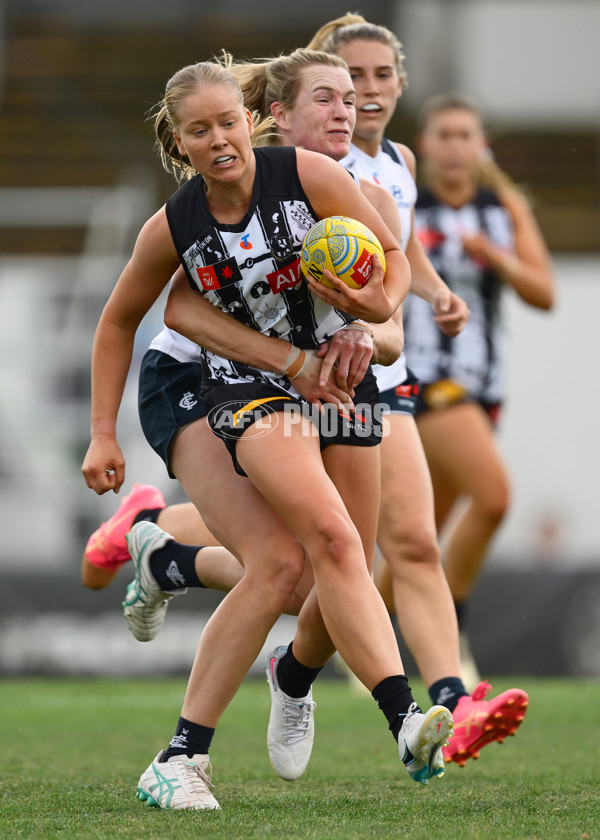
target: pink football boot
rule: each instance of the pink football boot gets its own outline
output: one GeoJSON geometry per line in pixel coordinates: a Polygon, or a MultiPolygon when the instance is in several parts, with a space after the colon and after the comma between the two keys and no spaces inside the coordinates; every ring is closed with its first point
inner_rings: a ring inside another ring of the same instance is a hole
{"type": "Polygon", "coordinates": [[[91,564],[99,568],[110,570],[115,570],[131,559],[129,553],[125,536],[130,530],[134,519],[140,511],[147,509],[165,508],[166,504],[162,494],[157,488],[151,485],[134,484],[130,493],[123,498],[117,511],[92,534],[88,540],[84,555],[91,564]]]}
{"type": "Polygon", "coordinates": [[[520,689],[510,689],[489,700],[483,699],[493,687],[486,681],[482,681],[475,689],[471,695],[461,697],[453,713],[454,725],[454,736],[450,741],[449,745],[443,748],[443,755],[446,762],[454,761],[463,767],[469,758],[478,759],[480,748],[494,741],[502,743],[507,736],[515,734],[525,715],[529,702],[527,693],[520,689]]]}

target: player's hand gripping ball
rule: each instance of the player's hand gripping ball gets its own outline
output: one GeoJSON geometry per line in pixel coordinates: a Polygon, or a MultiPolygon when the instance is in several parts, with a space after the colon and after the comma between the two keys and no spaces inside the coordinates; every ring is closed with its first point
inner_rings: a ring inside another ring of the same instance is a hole
{"type": "Polygon", "coordinates": [[[385,272],[386,264],[383,250],[376,236],[364,225],[357,220],[340,216],[332,216],[321,220],[309,229],[303,242],[301,258],[301,268],[304,275],[310,275],[325,286],[332,288],[332,284],[323,276],[323,269],[328,269],[349,287],[355,289],[363,288],[370,279],[373,267],[373,254],[377,254],[385,272]]]}

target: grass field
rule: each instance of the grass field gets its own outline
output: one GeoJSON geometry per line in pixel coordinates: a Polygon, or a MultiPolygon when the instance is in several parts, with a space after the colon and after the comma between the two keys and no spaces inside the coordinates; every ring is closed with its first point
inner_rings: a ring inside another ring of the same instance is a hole
{"type": "MultiPolygon", "coordinates": [[[[600,682],[526,679],[494,681],[495,692],[517,684],[530,692],[530,710],[517,736],[483,749],[480,760],[461,768],[451,763],[443,779],[435,779],[426,787],[413,783],[402,766],[382,716],[371,698],[353,695],[344,682],[322,680],[317,686],[316,740],[312,760],[303,779],[289,784],[273,775],[266,752],[266,731],[269,709],[268,690],[263,680],[247,680],[217,730],[212,750],[214,792],[223,809],[219,812],[170,812],[148,807],[134,797],[138,777],[170,737],[179,714],[185,680],[127,681],[105,680],[7,680],[0,683],[2,761],[0,765],[0,838],[64,838],[147,838],[151,840],[187,840],[191,838],[257,838],[337,840],[470,838],[599,840],[600,836],[600,751],[598,746],[600,682]]],[[[415,696],[425,704],[422,686],[415,682],[415,696]]]]}

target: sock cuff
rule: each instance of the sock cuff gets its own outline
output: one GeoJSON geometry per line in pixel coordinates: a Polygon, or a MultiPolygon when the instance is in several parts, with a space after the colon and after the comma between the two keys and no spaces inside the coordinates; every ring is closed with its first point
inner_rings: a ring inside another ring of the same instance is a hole
{"type": "Polygon", "coordinates": [[[446,706],[451,712],[455,709],[461,696],[469,696],[461,677],[447,677],[439,680],[432,684],[428,689],[429,696],[433,704],[446,706]]]}
{"type": "Polygon", "coordinates": [[[161,507],[159,508],[143,509],[137,513],[132,522],[132,527],[139,522],[144,521],[148,521],[152,522],[156,525],[159,514],[165,508],[161,507]]]}
{"type": "Polygon", "coordinates": [[[277,665],[277,680],[282,691],[289,696],[295,698],[301,698],[306,696],[309,692],[312,684],[323,667],[313,668],[304,665],[296,659],[293,653],[293,641],[288,646],[287,652],[279,661],[277,665]]]}
{"type": "Polygon", "coordinates": [[[178,543],[170,539],[164,546],[153,553],[149,561],[150,570],[158,585],[165,591],[172,591],[185,588],[190,586],[195,587],[204,586],[197,576],[195,568],[196,555],[202,546],[189,546],[178,543]]]}
{"type": "Polygon", "coordinates": [[[406,675],[395,675],[386,678],[376,685],[373,689],[371,693],[373,697],[377,702],[380,708],[392,697],[400,691],[403,691],[409,688],[408,679],[406,675]]]}

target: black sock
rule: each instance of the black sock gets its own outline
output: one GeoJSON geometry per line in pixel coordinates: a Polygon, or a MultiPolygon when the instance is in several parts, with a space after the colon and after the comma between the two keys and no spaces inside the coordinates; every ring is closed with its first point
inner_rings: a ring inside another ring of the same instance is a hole
{"type": "Polygon", "coordinates": [[[312,684],[322,668],[313,668],[303,665],[294,657],[292,649],[292,643],[290,643],[287,651],[277,664],[276,675],[278,684],[284,693],[293,698],[304,698],[309,692],[312,684]]]}
{"type": "Polygon", "coordinates": [[[139,511],[133,520],[132,526],[137,523],[143,521],[148,521],[152,522],[156,524],[159,515],[165,508],[157,508],[153,509],[146,509],[139,511]]]}
{"type": "Polygon", "coordinates": [[[371,693],[388,721],[389,727],[396,742],[405,717],[414,700],[406,675],[396,675],[384,679],[376,686],[371,693]]]}
{"type": "Polygon", "coordinates": [[[461,696],[468,696],[468,693],[461,678],[457,677],[447,677],[437,681],[429,687],[428,691],[433,705],[444,705],[453,713],[461,696]]]}
{"type": "Polygon", "coordinates": [[[150,570],[157,583],[163,591],[172,591],[187,587],[206,588],[197,575],[195,569],[195,562],[196,554],[203,546],[188,546],[169,540],[164,546],[153,553],[149,562],[150,570]]]}
{"type": "Polygon", "coordinates": [[[464,630],[466,625],[468,602],[466,601],[461,601],[459,602],[455,601],[454,604],[457,617],[457,621],[459,630],[464,630]]]}
{"type": "Polygon", "coordinates": [[[176,755],[185,755],[191,758],[197,754],[204,755],[208,754],[215,729],[196,724],[180,717],[177,725],[176,732],[162,758],[163,762],[176,755]]]}

